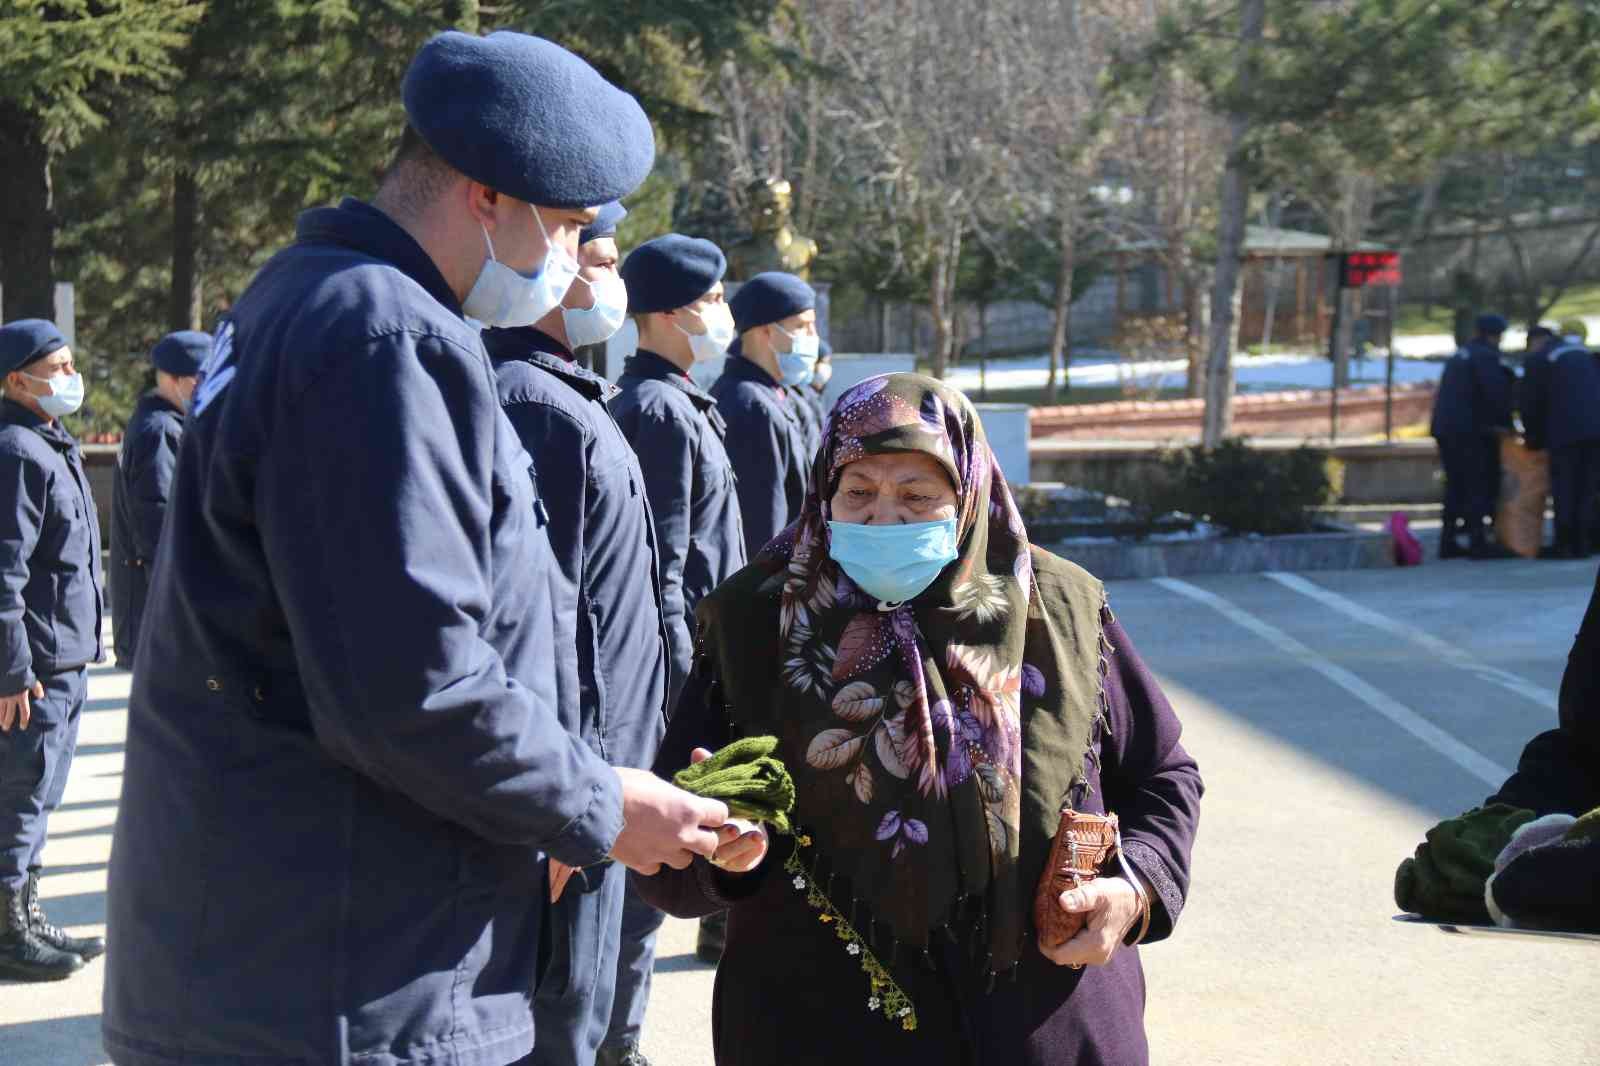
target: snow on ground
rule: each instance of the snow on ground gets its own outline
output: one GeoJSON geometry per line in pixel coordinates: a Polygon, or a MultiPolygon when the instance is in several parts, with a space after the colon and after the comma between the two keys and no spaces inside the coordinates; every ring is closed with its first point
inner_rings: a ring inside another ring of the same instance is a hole
{"type": "MultiPolygon", "coordinates": [[[[1285,354],[1242,358],[1235,367],[1240,393],[1329,388],[1332,365],[1322,356],[1285,354]]],[[[1073,387],[1103,387],[1130,384],[1142,388],[1183,388],[1188,375],[1185,360],[1172,360],[1126,363],[1108,355],[1075,356],[1069,377],[1073,387]]],[[[1048,357],[1042,355],[991,361],[987,375],[987,388],[998,391],[1043,388],[1048,378],[1048,357]]],[[[1436,381],[1444,364],[1419,358],[1397,358],[1395,372],[1396,383],[1436,381]]],[[[1354,384],[1382,384],[1385,380],[1385,361],[1379,358],[1352,362],[1351,375],[1354,384]]],[[[980,367],[973,362],[949,369],[945,380],[964,391],[975,392],[980,388],[980,367]]]]}
{"type": "MultiPolygon", "coordinates": [[[[1330,388],[1333,367],[1323,354],[1309,352],[1240,357],[1235,364],[1239,393],[1249,393],[1330,388]]],[[[1070,369],[1070,381],[1073,387],[1107,387],[1126,383],[1143,388],[1184,388],[1188,376],[1184,359],[1125,364],[1113,352],[1077,353],[1070,369]]],[[[1397,339],[1395,377],[1396,384],[1436,381],[1442,372],[1443,362],[1457,347],[1449,334],[1406,335],[1397,339]]],[[[1048,377],[1048,355],[1039,355],[991,360],[986,377],[989,390],[1001,391],[1044,388],[1048,377]]],[[[1386,378],[1385,359],[1378,357],[1351,362],[1352,384],[1383,384],[1386,378]]],[[[947,371],[946,380],[965,391],[976,392],[980,386],[980,367],[974,359],[947,371]]],[[[1519,351],[1527,343],[1523,329],[1512,329],[1503,342],[1507,351],[1519,351]]],[[[1600,337],[1600,316],[1585,319],[1591,337],[1600,337]]]]}

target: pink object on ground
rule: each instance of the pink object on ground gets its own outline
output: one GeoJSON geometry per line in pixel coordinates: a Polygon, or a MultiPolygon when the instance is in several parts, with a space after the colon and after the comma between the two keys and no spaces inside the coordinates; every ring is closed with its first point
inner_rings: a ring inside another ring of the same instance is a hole
{"type": "Polygon", "coordinates": [[[1403,513],[1398,511],[1391,514],[1388,525],[1393,541],[1395,563],[1399,566],[1413,566],[1420,565],[1424,558],[1423,548],[1417,537],[1410,531],[1408,517],[1403,513]]]}

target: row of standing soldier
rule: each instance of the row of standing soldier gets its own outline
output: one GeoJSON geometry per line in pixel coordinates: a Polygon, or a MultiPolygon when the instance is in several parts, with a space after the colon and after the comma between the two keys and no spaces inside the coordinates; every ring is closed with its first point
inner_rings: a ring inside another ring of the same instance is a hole
{"type": "MultiPolygon", "coordinates": [[[[638,104],[554,44],[516,34],[443,35],[423,47],[406,78],[407,133],[376,199],[306,213],[294,244],[266,266],[216,332],[169,336],[154,350],[159,385],[136,409],[120,458],[113,524],[117,662],[134,670],[123,802],[109,902],[105,1042],[116,1063],[150,1064],[178,1053],[334,1062],[380,1049],[408,1061],[425,1051],[483,1063],[635,1063],[659,913],[627,897],[625,867],[646,872],[715,851],[727,810],[647,776],[669,707],[689,668],[695,604],[793,517],[821,424],[809,386],[819,354],[813,291],[797,276],[772,271],[748,280],[730,309],[721,296],[725,259],[713,244],[673,234],[641,245],[619,271],[614,230],[654,151],[638,104]],[[573,348],[604,341],[631,312],[642,338],[616,389],[574,363],[573,348]],[[739,341],[713,396],[688,377],[695,362],[720,357],[739,341]],[[506,98],[545,101],[531,128],[497,119],[506,98]],[[417,1020],[456,1009],[466,986],[476,1020],[437,1031],[417,1020]],[[439,764],[475,768],[451,781],[439,764]],[[478,108],[466,122],[448,100],[478,108]]],[[[55,328],[34,320],[0,330],[7,379],[0,461],[19,490],[0,541],[6,553],[11,696],[0,701],[4,919],[0,967],[24,980],[64,977],[105,948],[50,926],[38,904],[38,862],[49,812],[61,801],[91,662],[101,659],[99,532],[77,445],[58,420],[83,385],[55,328]]]]}
{"type": "Polygon", "coordinates": [[[1487,313],[1477,319],[1475,336],[1449,360],[1442,375],[1430,423],[1431,435],[1437,440],[1446,479],[1440,557],[1505,558],[1512,553],[1495,538],[1494,524],[1502,477],[1501,453],[1503,441],[1516,435],[1514,415],[1520,414],[1525,443],[1530,450],[1547,453],[1555,518],[1554,541],[1539,552],[1545,558],[1585,558],[1598,547],[1597,496],[1600,492],[1600,359],[1586,347],[1587,330],[1580,320],[1563,321],[1557,329],[1539,326],[1530,330],[1521,379],[1507,366],[1501,344],[1508,324],[1502,316],[1487,313]]]}

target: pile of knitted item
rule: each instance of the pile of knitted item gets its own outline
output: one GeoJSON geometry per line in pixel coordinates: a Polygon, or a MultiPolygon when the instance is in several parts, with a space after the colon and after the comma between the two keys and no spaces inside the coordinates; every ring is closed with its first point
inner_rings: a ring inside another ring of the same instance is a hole
{"type": "Polygon", "coordinates": [[[1401,863],[1395,878],[1395,899],[1402,909],[1437,921],[1584,932],[1600,932],[1600,809],[1578,817],[1559,813],[1539,818],[1533,811],[1493,803],[1442,822],[1429,831],[1413,857],[1401,863]]]}
{"type": "Polygon", "coordinates": [[[1436,920],[1469,924],[1486,924],[1491,920],[1484,901],[1484,886],[1494,871],[1495,860],[1511,841],[1516,830],[1535,819],[1535,812],[1501,804],[1491,804],[1441,822],[1427,832],[1425,842],[1418,846],[1413,857],[1402,861],[1395,878],[1395,900],[1403,910],[1436,920]]]}
{"type": "Polygon", "coordinates": [[[709,758],[674,774],[674,783],[680,788],[706,798],[723,801],[733,816],[765,822],[781,833],[791,832],[789,817],[795,802],[795,788],[791,777],[783,763],[772,755],[778,744],[776,736],[742,738],[726,745],[709,758]]]}
{"type": "Polygon", "coordinates": [[[1496,924],[1504,927],[1600,933],[1600,808],[1576,818],[1565,814],[1551,814],[1520,826],[1495,861],[1493,874],[1486,881],[1484,892],[1485,907],[1496,924]]]}

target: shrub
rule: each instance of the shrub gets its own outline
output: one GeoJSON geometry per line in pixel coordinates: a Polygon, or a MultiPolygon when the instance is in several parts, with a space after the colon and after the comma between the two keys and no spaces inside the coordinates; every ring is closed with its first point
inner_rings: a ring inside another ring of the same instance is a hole
{"type": "Polygon", "coordinates": [[[1198,446],[1169,454],[1164,463],[1171,476],[1168,486],[1155,491],[1150,501],[1158,512],[1181,511],[1208,521],[1235,535],[1254,533],[1268,535],[1306,532],[1313,528],[1314,516],[1310,509],[1328,505],[1335,496],[1326,453],[1308,446],[1287,450],[1252,448],[1244,438],[1230,438],[1209,452],[1198,446]]]}

